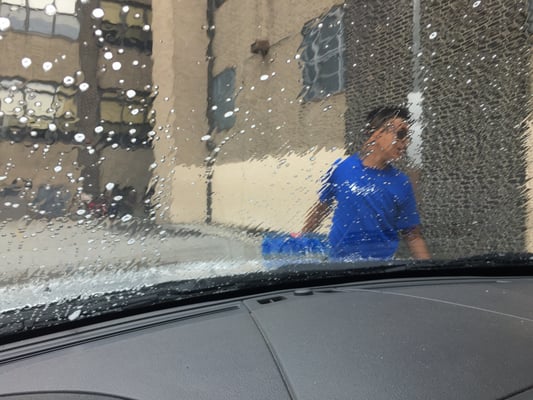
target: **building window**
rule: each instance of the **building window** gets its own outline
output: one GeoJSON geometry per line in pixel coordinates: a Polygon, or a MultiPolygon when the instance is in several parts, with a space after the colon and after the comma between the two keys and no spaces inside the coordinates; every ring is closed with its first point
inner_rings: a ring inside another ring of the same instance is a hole
{"type": "Polygon", "coordinates": [[[77,104],[75,98],[76,91],[50,82],[32,81],[24,81],[17,79],[5,79],[0,79],[0,139],[6,139],[18,141],[28,138],[38,138],[44,136],[54,140],[62,133],[66,135],[74,129],[78,120],[77,113],[77,104]]]}
{"type": "Polygon", "coordinates": [[[235,106],[234,92],[235,90],[235,69],[231,68],[227,68],[213,78],[211,90],[211,101],[209,113],[210,126],[212,130],[222,131],[230,129],[234,126],[236,118],[234,114],[235,106]]]}
{"type": "Polygon", "coordinates": [[[135,148],[141,146],[150,146],[149,132],[152,130],[154,113],[152,106],[153,97],[152,99],[147,92],[139,92],[134,95],[121,96],[113,90],[108,90],[103,92],[100,104],[100,112],[101,122],[99,135],[101,139],[111,145],[116,144],[124,148],[135,148]]]}
{"type": "Polygon", "coordinates": [[[343,19],[344,11],[342,6],[337,6],[320,18],[314,19],[305,24],[302,30],[303,41],[300,47],[300,57],[304,87],[300,95],[306,101],[314,101],[323,99],[332,94],[344,91],[344,32],[343,19]]]}
{"type": "Polygon", "coordinates": [[[80,28],[80,24],[76,16],[75,1],[59,0],[0,0],[0,16],[10,19],[11,29],[15,31],[33,33],[48,36],[59,36],[74,40],[78,39],[80,28]]]}
{"type": "Polygon", "coordinates": [[[102,1],[100,5],[105,12],[101,24],[100,28],[102,32],[102,42],[115,46],[136,48],[146,54],[151,54],[152,50],[152,35],[151,26],[152,14],[151,7],[147,6],[106,1],[102,1]]]}

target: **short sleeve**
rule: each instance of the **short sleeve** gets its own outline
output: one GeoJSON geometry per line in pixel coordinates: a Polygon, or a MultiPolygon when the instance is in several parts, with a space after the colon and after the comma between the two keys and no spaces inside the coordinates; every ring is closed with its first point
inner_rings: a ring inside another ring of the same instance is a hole
{"type": "Polygon", "coordinates": [[[397,218],[397,230],[406,230],[414,227],[420,224],[420,218],[417,209],[416,201],[413,189],[410,181],[406,177],[405,186],[405,190],[404,195],[400,202],[399,206],[399,210],[397,218]]]}
{"type": "Polygon", "coordinates": [[[335,173],[337,168],[341,161],[341,159],[337,159],[322,178],[321,180],[322,184],[321,188],[319,192],[319,200],[324,203],[331,203],[335,198],[335,173]]]}

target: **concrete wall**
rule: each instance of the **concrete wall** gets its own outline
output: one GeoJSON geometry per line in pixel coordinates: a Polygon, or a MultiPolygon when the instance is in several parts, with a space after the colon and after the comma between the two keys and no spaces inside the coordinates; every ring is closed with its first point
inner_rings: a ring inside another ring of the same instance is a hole
{"type": "Polygon", "coordinates": [[[330,0],[286,2],[281,0],[252,2],[233,0],[224,3],[215,13],[215,32],[213,44],[214,65],[213,76],[228,68],[236,68],[236,124],[231,130],[214,134],[214,141],[220,150],[216,155],[213,180],[212,213],[214,222],[253,228],[285,230],[300,230],[306,213],[316,199],[320,175],[325,172],[332,161],[343,154],[344,138],[344,114],[346,110],[345,96],[341,93],[322,101],[303,103],[299,97],[302,88],[302,74],[297,55],[302,39],[301,30],[305,23],[325,13],[338,3],[330,0]],[[270,48],[266,56],[251,53],[250,45],[257,40],[269,40],[270,48]]]}
{"type": "Polygon", "coordinates": [[[301,30],[306,22],[323,14],[337,3],[330,0],[301,1],[297,2],[267,1],[252,2],[235,0],[227,1],[213,12],[214,26],[207,26],[207,3],[186,1],[168,2],[155,0],[152,5],[154,22],[154,84],[159,85],[159,93],[154,106],[157,116],[155,151],[155,178],[159,180],[160,203],[158,220],[177,223],[201,222],[208,218],[217,223],[254,228],[295,230],[301,227],[306,211],[316,199],[319,178],[332,161],[343,154],[345,97],[341,94],[320,102],[301,103],[298,96],[302,89],[301,70],[296,56],[302,40],[301,30]],[[236,68],[236,124],[231,130],[220,132],[210,132],[207,119],[208,97],[208,81],[226,68],[236,68]],[[267,57],[251,53],[250,46],[257,39],[269,40],[271,47],[267,57]],[[212,145],[210,149],[200,140],[206,133],[212,133],[212,145]],[[217,162],[211,164],[204,162],[208,156],[217,162]],[[260,80],[261,75],[268,75],[270,79],[260,80]]]}
{"type": "Polygon", "coordinates": [[[160,221],[181,223],[204,222],[206,215],[206,184],[204,160],[208,153],[200,139],[208,130],[206,113],[207,105],[207,71],[206,50],[209,43],[205,28],[206,20],[206,2],[179,0],[172,1],[162,0],[154,0],[152,4],[154,24],[153,33],[153,81],[159,92],[154,104],[157,120],[156,131],[157,139],[154,143],[155,161],[157,165],[154,174],[159,183],[157,188],[159,205],[157,217],[160,221]]]}
{"type": "Polygon", "coordinates": [[[4,56],[0,58],[0,70],[1,76],[10,77],[22,76],[28,80],[39,80],[46,81],[61,82],[65,76],[74,76],[75,72],[80,70],[79,55],[79,42],[55,37],[43,37],[36,35],[31,35],[24,33],[8,32],[0,42],[0,51],[4,56]],[[26,57],[29,57],[33,63],[27,68],[22,67],[21,60],[26,57]],[[48,72],[43,69],[43,63],[50,62],[54,65],[48,72]]]}

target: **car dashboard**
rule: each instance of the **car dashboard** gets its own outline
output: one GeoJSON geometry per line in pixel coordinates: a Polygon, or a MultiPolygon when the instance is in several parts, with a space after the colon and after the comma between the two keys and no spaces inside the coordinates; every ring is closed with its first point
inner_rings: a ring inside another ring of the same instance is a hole
{"type": "Polygon", "coordinates": [[[533,278],[464,278],[401,279],[284,290],[156,311],[62,331],[0,346],[0,398],[18,400],[94,400],[127,399],[144,400],[193,399],[533,399],[533,278]]]}

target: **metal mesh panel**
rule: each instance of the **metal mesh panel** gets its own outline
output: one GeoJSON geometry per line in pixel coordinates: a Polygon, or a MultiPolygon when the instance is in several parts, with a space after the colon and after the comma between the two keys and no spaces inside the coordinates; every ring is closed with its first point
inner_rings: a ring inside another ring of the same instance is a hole
{"type": "Polygon", "coordinates": [[[460,2],[420,0],[419,4],[410,2],[349,2],[346,12],[347,56],[346,87],[349,109],[346,119],[348,143],[354,142],[356,149],[364,139],[360,131],[367,111],[377,105],[406,102],[408,93],[419,84],[423,98],[422,164],[418,167],[421,178],[418,186],[420,205],[427,240],[435,257],[454,257],[497,251],[525,251],[524,237],[526,200],[524,191],[525,173],[524,121],[528,112],[530,61],[527,27],[527,3],[509,0],[460,2]],[[413,43],[418,28],[421,42],[413,43]]]}

